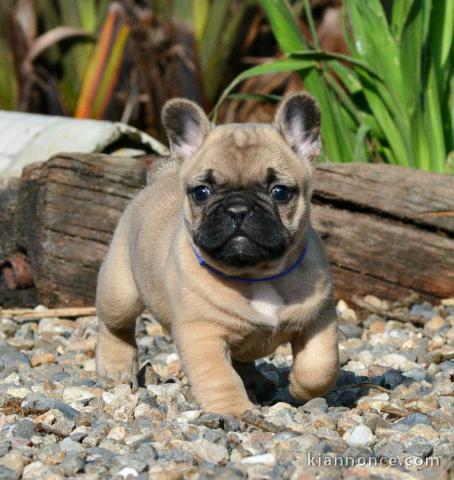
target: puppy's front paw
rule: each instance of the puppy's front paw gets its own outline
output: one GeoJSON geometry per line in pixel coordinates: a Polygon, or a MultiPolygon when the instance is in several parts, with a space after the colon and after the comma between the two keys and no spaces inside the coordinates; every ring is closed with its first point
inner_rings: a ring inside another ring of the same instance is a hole
{"type": "Polygon", "coordinates": [[[221,415],[228,416],[232,416],[240,419],[246,411],[254,409],[254,405],[248,401],[234,403],[218,404],[210,404],[210,403],[203,405],[205,410],[221,415]]]}
{"type": "Polygon", "coordinates": [[[96,351],[96,370],[98,375],[107,377],[113,380],[117,383],[125,383],[130,384],[133,389],[138,389],[137,371],[138,369],[137,356],[137,350],[128,345],[118,351],[118,348],[114,351],[109,350],[99,345],[96,351]]]}
{"type": "Polygon", "coordinates": [[[308,376],[297,379],[295,373],[291,372],[289,379],[290,382],[289,387],[290,394],[295,398],[299,400],[306,401],[316,397],[320,397],[329,392],[336,382],[337,377],[337,373],[332,373],[323,377],[319,375],[315,376],[308,376]]]}

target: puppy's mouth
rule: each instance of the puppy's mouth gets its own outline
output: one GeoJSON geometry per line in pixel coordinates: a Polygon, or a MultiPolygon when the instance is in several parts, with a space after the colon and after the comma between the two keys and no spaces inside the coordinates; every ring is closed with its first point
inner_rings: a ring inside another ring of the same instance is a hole
{"type": "Polygon", "coordinates": [[[212,258],[228,266],[239,268],[244,268],[256,265],[262,262],[276,260],[284,254],[290,243],[289,236],[283,226],[270,217],[252,215],[240,223],[232,222],[224,218],[207,219],[193,237],[195,244],[212,258]]]}

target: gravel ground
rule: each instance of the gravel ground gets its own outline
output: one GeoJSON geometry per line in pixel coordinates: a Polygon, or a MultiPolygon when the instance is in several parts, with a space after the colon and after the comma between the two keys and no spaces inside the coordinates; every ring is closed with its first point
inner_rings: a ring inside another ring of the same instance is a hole
{"type": "Polygon", "coordinates": [[[96,337],[96,317],[85,317],[74,320],[51,318],[21,323],[3,317],[0,321],[0,479],[120,478],[181,479],[309,479],[313,478],[446,479],[453,475],[454,441],[454,298],[435,305],[404,302],[392,305],[369,296],[367,300],[372,310],[386,312],[386,318],[412,314],[425,319],[424,327],[385,318],[375,313],[358,314],[341,301],[337,306],[342,319],[340,347],[342,370],[336,390],[325,396],[299,405],[288,396],[287,380],[291,359],[289,346],[281,346],[275,355],[260,362],[260,368],[277,387],[274,398],[260,407],[261,416],[251,415],[243,421],[203,412],[192,398],[171,338],[147,315],[142,316],[137,328],[141,362],[150,362],[141,369],[141,383],[148,386],[133,392],[128,385],[115,385],[95,375],[94,353],[96,337]]]}

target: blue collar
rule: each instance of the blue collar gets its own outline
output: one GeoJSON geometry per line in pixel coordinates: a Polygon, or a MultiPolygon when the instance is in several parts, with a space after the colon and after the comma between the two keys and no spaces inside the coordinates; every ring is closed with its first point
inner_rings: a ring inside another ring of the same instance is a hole
{"type": "Polygon", "coordinates": [[[206,263],[197,250],[193,248],[196,257],[199,264],[204,267],[211,272],[217,275],[226,279],[247,282],[263,282],[276,280],[281,278],[287,275],[293,271],[302,261],[306,255],[308,243],[307,242],[302,252],[295,262],[288,268],[282,272],[268,277],[260,278],[251,278],[225,274],[225,273],[217,269],[206,263]]]}

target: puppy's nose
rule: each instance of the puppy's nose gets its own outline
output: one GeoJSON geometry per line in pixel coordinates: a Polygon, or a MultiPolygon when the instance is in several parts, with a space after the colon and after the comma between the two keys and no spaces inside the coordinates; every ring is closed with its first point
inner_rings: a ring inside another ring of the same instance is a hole
{"type": "Polygon", "coordinates": [[[236,203],[229,205],[226,209],[228,213],[232,218],[234,221],[238,222],[242,221],[251,212],[252,208],[251,206],[243,203],[236,203]]]}

